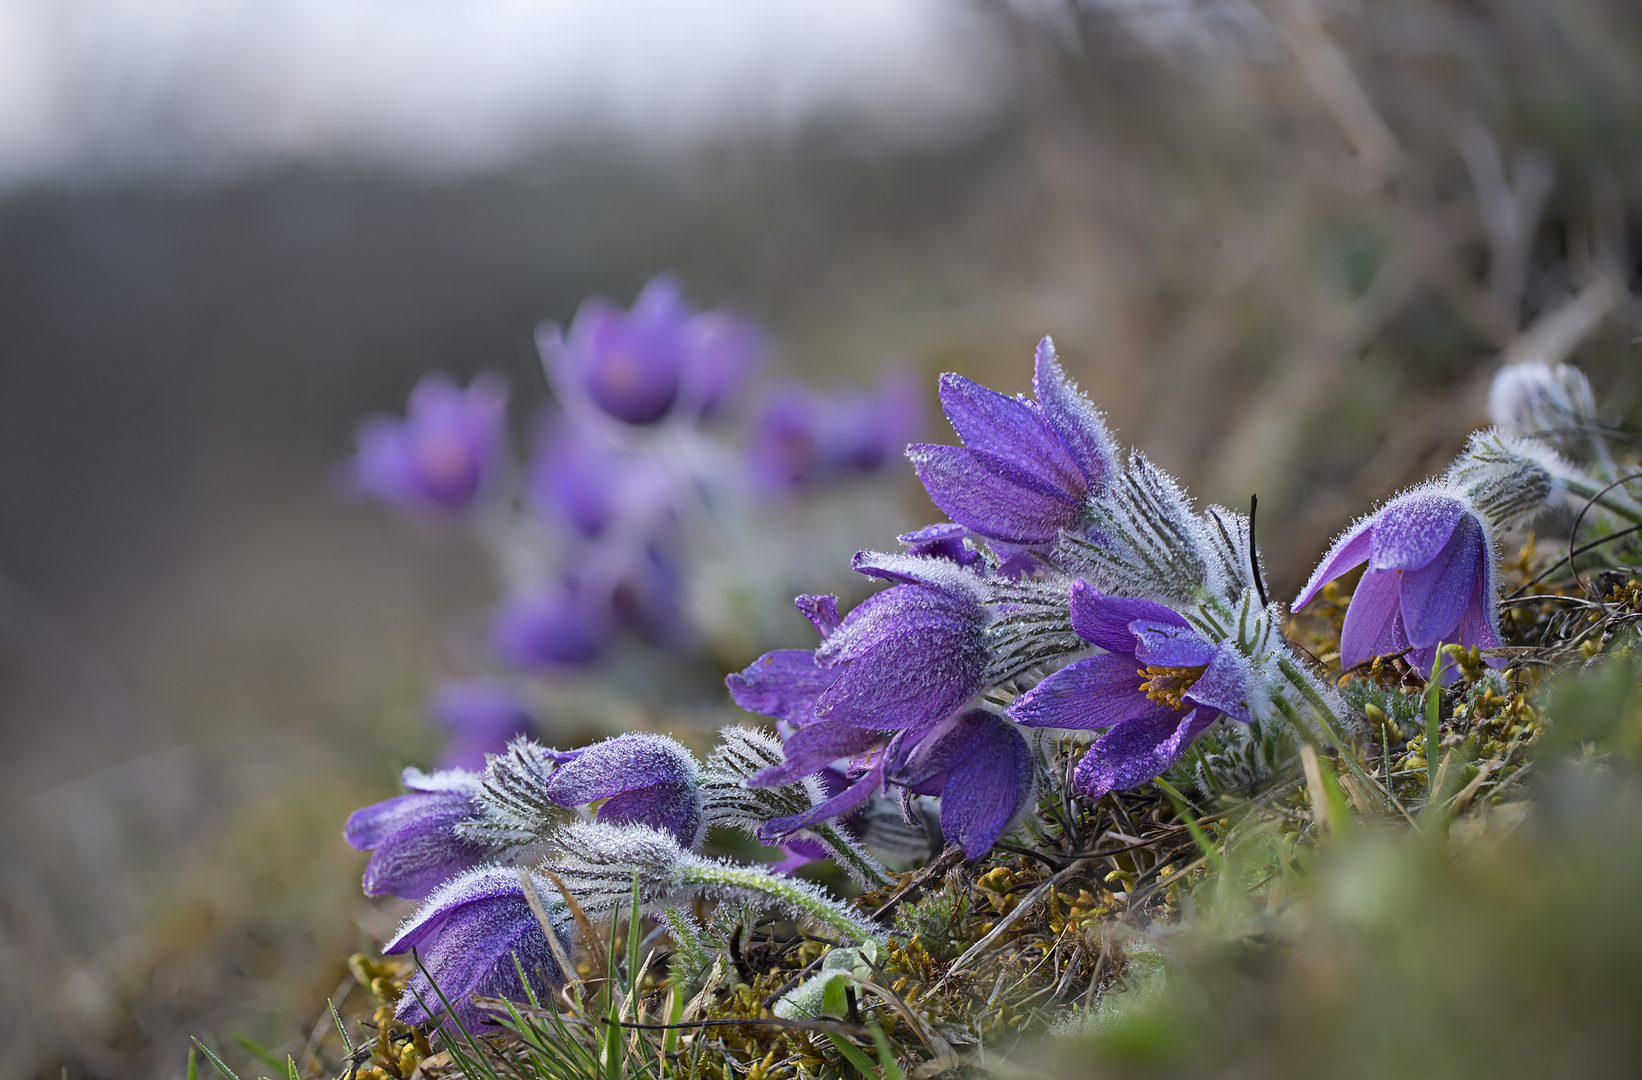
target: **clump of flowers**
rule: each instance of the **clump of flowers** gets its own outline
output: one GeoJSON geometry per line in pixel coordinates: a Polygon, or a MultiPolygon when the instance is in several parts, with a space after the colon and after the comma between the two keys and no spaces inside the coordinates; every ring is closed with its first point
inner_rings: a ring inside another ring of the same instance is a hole
{"type": "MultiPolygon", "coordinates": [[[[814,631],[814,647],[770,650],[725,679],[731,699],[765,726],[728,725],[704,763],[674,737],[637,732],[562,751],[520,733],[478,771],[406,772],[407,793],[354,814],[347,838],[371,853],[365,891],[425,900],[387,948],[423,958],[396,1015],[423,1030],[447,1013],[470,1028],[520,1030],[516,1007],[584,1009],[570,957],[600,954],[586,927],[629,919],[626,1011],[638,1025],[646,990],[637,966],[644,919],[671,945],[651,977],[666,980],[672,1031],[687,1023],[686,996],[727,1024],[766,1019],[777,1029],[715,1044],[767,1073],[779,1048],[803,1070],[841,1060],[796,1034],[830,1018],[877,1025],[876,1047],[932,1074],[959,1061],[958,1050],[1028,1026],[1079,1031],[1115,973],[1108,921],[1119,911],[1136,923],[1173,918],[1190,889],[1242,843],[1239,822],[1273,814],[1287,836],[1336,828],[1341,806],[1389,820],[1457,813],[1515,767],[1539,720],[1520,689],[1501,677],[1522,627],[1500,613],[1508,565],[1507,544],[1543,513],[1596,513],[1616,540],[1642,510],[1529,430],[1550,410],[1548,389],[1506,429],[1480,431],[1445,475],[1391,498],[1336,539],[1293,604],[1329,622],[1321,641],[1267,593],[1252,513],[1196,505],[1174,477],[1118,442],[1045,339],[1036,350],[1032,399],[1004,396],[953,374],[940,380],[942,406],[961,445],[913,444],[905,451],[931,499],[951,520],[900,535],[901,551],[860,550],[851,567],[879,588],[849,608],[837,595],[800,595],[795,603],[814,631]],[[774,863],[713,853],[726,830],[784,850],[774,863]],[[1458,742],[1490,756],[1455,783],[1435,755],[1458,742]],[[792,872],[831,860],[861,893],[856,900],[792,872]],[[997,999],[1004,982],[1032,989],[1033,1008],[997,999]]],[[[549,332],[543,346],[566,403],[551,444],[579,467],[542,466],[538,488],[586,538],[617,538],[610,565],[562,578],[535,642],[562,645],[624,609],[660,611],[636,589],[637,535],[651,555],[680,509],[659,462],[617,464],[638,445],[600,442],[599,427],[691,430],[721,414],[753,348],[750,335],[720,314],[691,314],[668,283],[653,284],[629,312],[590,304],[564,338],[549,332]],[[593,581],[601,617],[571,616],[593,581]]],[[[1588,633],[1553,622],[1534,630],[1549,647],[1589,657],[1588,633]]],[[[1630,578],[1597,600],[1610,631],[1642,595],[1630,578]]],[[[801,453],[773,475],[813,477],[828,455],[801,453]]],[[[1565,372],[1547,383],[1590,415],[1565,372]]]]}

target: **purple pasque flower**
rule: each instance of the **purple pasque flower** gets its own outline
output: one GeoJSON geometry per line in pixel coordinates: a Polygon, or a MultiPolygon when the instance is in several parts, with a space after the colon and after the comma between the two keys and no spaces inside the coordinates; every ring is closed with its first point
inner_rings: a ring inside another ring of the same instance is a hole
{"type": "Polygon", "coordinates": [[[1106,651],[1075,662],[1048,676],[1009,706],[1009,716],[1023,726],[1083,730],[1110,729],[1091,746],[1074,772],[1073,787],[1092,801],[1110,791],[1136,787],[1159,776],[1176,763],[1192,741],[1222,715],[1246,724],[1250,719],[1250,702],[1257,690],[1250,665],[1232,642],[1212,643],[1172,609],[1153,601],[1107,596],[1078,579],[1071,588],[1071,622],[1080,637],[1106,651]]]}
{"type": "Polygon", "coordinates": [[[515,736],[535,732],[535,722],[516,694],[506,683],[496,679],[446,680],[435,687],[429,698],[429,710],[450,735],[441,759],[442,767],[483,770],[487,755],[502,753],[515,736]]]}
{"type": "MultiPolygon", "coordinates": [[[[1297,612],[1327,584],[1363,564],[1368,564],[1348,607],[1341,635],[1341,665],[1348,669],[1378,656],[1408,652],[1415,670],[1429,673],[1443,644],[1496,648],[1500,643],[1497,619],[1495,546],[1486,523],[1463,498],[1439,487],[1426,487],[1400,495],[1360,521],[1338,538],[1292,606],[1297,612]]],[[[1456,669],[1446,661],[1441,680],[1451,682],[1456,669]]]]}
{"type": "Polygon", "coordinates": [[[485,846],[459,835],[456,827],[480,816],[473,797],[481,787],[481,776],[465,769],[449,769],[428,774],[408,767],[401,778],[407,793],[355,811],[345,822],[344,837],[355,849],[372,851],[363,878],[363,891],[371,896],[391,894],[406,899],[424,898],[440,883],[482,862],[489,853],[485,846]]]}
{"type": "Polygon", "coordinates": [[[356,433],[357,452],[350,464],[352,482],[359,491],[408,508],[449,512],[461,510],[472,504],[499,470],[506,439],[506,388],[497,377],[480,375],[464,391],[443,375],[425,375],[411,391],[405,418],[372,417],[363,422],[356,433]]]}
{"type": "Polygon", "coordinates": [[[768,395],[755,417],[746,455],[755,485],[762,490],[778,493],[791,492],[845,477],[877,472],[924,429],[923,403],[915,383],[904,372],[886,375],[873,392],[848,387],[828,394],[798,383],[783,384],[768,395]]]}
{"type": "Polygon", "coordinates": [[[897,583],[858,604],[846,618],[837,619],[836,598],[801,597],[799,603],[824,637],[815,651],[781,650],[766,654],[726,681],[733,697],[741,707],[802,727],[821,722],[872,731],[926,730],[956,711],[982,688],[989,654],[985,632],[988,616],[983,606],[979,577],[945,558],[864,552],[853,560],[856,570],[897,583]]]}
{"type": "MultiPolygon", "coordinates": [[[[566,982],[542,926],[523,891],[519,869],[487,865],[464,874],[437,889],[382,950],[388,955],[415,952],[421,963],[397,1007],[396,1016],[407,1024],[423,1024],[445,1013],[441,994],[457,1020],[468,1029],[494,1026],[494,1019],[471,1000],[475,996],[498,998],[521,1003],[529,999],[518,972],[522,968],[538,998],[548,998],[566,982]]],[[[569,920],[561,904],[548,908],[563,949],[570,947],[569,920]]],[[[531,872],[537,896],[544,904],[557,893],[546,879],[531,872]]]]}
{"type": "Polygon", "coordinates": [[[578,310],[565,337],[553,326],[543,326],[537,338],[550,374],[567,409],[590,405],[616,420],[638,426],[654,424],[676,414],[695,421],[718,411],[758,357],[758,334],[750,322],[725,312],[695,313],[683,297],[676,280],[664,274],[648,283],[626,312],[600,297],[588,299],[578,310]]]}
{"type": "Polygon", "coordinates": [[[547,669],[585,666],[598,660],[614,631],[614,617],[607,596],[601,597],[573,579],[554,585],[546,585],[509,596],[490,620],[491,645],[508,664],[527,669],[547,669]]]}
{"type": "Polygon", "coordinates": [[[932,501],[951,518],[979,535],[1007,544],[1039,547],[1053,544],[1062,530],[1087,526],[1093,498],[1104,488],[1118,467],[1110,436],[1099,414],[1064,375],[1050,339],[1046,338],[1038,346],[1034,379],[1036,402],[1000,394],[953,373],[942,376],[939,389],[944,410],[964,446],[917,444],[906,450],[932,501]]]}
{"type": "Polygon", "coordinates": [[[551,773],[544,792],[551,801],[567,808],[604,799],[594,815],[599,822],[617,825],[638,824],[669,832],[686,850],[698,847],[706,826],[698,763],[688,750],[671,738],[654,734],[632,733],[618,736],[560,756],[561,764],[551,773]]]}

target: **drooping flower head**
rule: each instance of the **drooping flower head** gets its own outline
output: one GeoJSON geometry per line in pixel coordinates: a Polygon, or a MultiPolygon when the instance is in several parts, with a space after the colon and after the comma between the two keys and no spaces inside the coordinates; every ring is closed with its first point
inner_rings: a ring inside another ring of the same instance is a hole
{"type": "Polygon", "coordinates": [[[1222,715],[1246,723],[1258,690],[1248,662],[1233,642],[1212,642],[1172,608],[1146,600],[1106,596],[1080,580],[1073,585],[1070,600],[1073,627],[1083,639],[1105,651],[1056,671],[1011,704],[1009,716],[1024,726],[1082,730],[1109,729],[1088,751],[1073,774],[1074,787],[1087,798],[1097,799],[1109,791],[1136,787],[1159,776],[1178,761],[1189,744],[1222,715]]]}
{"type": "Polygon", "coordinates": [[[903,374],[891,373],[871,393],[850,387],[826,394],[795,382],[775,388],[758,408],[746,453],[754,484],[760,489],[781,494],[848,477],[872,474],[900,455],[924,427],[923,404],[914,384],[903,374]]]}
{"type": "MultiPolygon", "coordinates": [[[[1465,499],[1441,487],[1426,487],[1398,496],[1351,527],[1336,541],[1292,606],[1298,611],[1329,582],[1366,563],[1366,568],[1348,607],[1341,637],[1341,664],[1348,669],[1373,658],[1407,652],[1416,671],[1430,672],[1443,644],[1495,648],[1500,645],[1495,591],[1497,557],[1490,528],[1465,499]]],[[[1454,677],[1453,663],[1447,663],[1442,676],[1445,683],[1454,677]]]]}
{"type": "Polygon", "coordinates": [[[643,825],[671,833],[686,850],[699,846],[705,827],[698,763],[688,750],[671,738],[652,734],[625,734],[558,756],[563,763],[549,775],[545,789],[546,797],[561,806],[572,807],[604,799],[595,814],[599,822],[616,825],[643,825]]]}
{"type": "Polygon", "coordinates": [[[1038,347],[1034,380],[1036,401],[1008,397],[955,374],[942,376],[940,390],[943,409],[964,446],[917,444],[906,450],[932,501],[950,517],[975,533],[1006,544],[1041,547],[1054,544],[1061,531],[1086,525],[1092,512],[1091,501],[1117,470],[1111,438],[1099,414],[1064,375],[1051,341],[1046,337],[1038,347]]]}
{"type": "MultiPolygon", "coordinates": [[[[445,1013],[441,995],[462,1025],[469,1029],[494,1027],[495,1019],[471,1000],[475,996],[498,998],[523,1004],[530,1000],[518,972],[522,968],[538,999],[549,999],[566,981],[541,924],[524,893],[518,869],[487,865],[469,872],[437,889],[383,949],[385,955],[406,954],[415,950],[422,964],[398,1004],[395,1015],[406,1024],[423,1024],[445,1013]]],[[[568,949],[570,918],[562,903],[549,903],[558,893],[544,877],[531,873],[537,897],[547,911],[563,948],[568,949]]]]}
{"type": "Polygon", "coordinates": [[[351,464],[352,482],[359,491],[407,508],[445,512],[459,511],[471,505],[497,473],[504,451],[506,432],[506,389],[496,377],[479,376],[464,390],[440,374],[422,377],[411,392],[405,418],[372,417],[361,424],[356,435],[357,453],[351,464]]]}
{"type": "Polygon", "coordinates": [[[490,853],[487,847],[461,835],[457,826],[476,819],[479,811],[473,799],[480,787],[480,776],[464,769],[451,769],[429,774],[406,768],[401,780],[408,793],[355,811],[345,822],[344,835],[351,847],[372,852],[363,877],[364,892],[371,896],[390,894],[408,899],[421,899],[455,874],[476,866],[490,853]]]}
{"type": "Polygon", "coordinates": [[[582,303],[565,338],[556,327],[544,326],[537,336],[548,371],[568,409],[585,402],[618,421],[637,426],[654,424],[676,414],[695,421],[718,411],[747,370],[757,361],[758,335],[750,323],[724,312],[695,313],[685,301],[675,280],[665,275],[650,281],[627,312],[598,297],[582,303]]]}
{"type": "Polygon", "coordinates": [[[1595,401],[1589,381],[1578,367],[1568,364],[1551,365],[1540,362],[1506,364],[1496,374],[1490,386],[1489,413],[1495,425],[1510,434],[1541,439],[1565,453],[1581,454],[1595,447],[1602,458],[1607,454],[1600,439],[1595,401]]]}
{"type": "Polygon", "coordinates": [[[533,731],[536,724],[516,693],[500,680],[480,678],[444,681],[434,689],[429,700],[429,711],[450,735],[441,758],[442,767],[483,770],[488,754],[500,754],[514,737],[533,731]]]}

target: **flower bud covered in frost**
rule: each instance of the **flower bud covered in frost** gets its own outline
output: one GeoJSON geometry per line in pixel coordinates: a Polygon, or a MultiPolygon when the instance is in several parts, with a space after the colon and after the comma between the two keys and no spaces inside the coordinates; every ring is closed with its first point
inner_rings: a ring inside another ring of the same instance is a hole
{"type": "MultiPolygon", "coordinates": [[[[441,1015],[446,1001],[457,1019],[470,1030],[492,1025],[495,1019],[470,1000],[477,995],[524,1003],[529,999],[519,975],[521,967],[538,999],[548,998],[566,981],[542,926],[524,892],[518,869],[489,866],[471,871],[443,886],[407,921],[382,951],[390,955],[415,952],[422,963],[397,1006],[396,1015],[405,1023],[421,1024],[441,1015]]],[[[543,876],[531,875],[537,897],[544,906],[565,950],[570,944],[570,917],[562,902],[548,903],[558,894],[543,876]]]]}
{"type": "Polygon", "coordinates": [[[401,781],[409,793],[355,811],[345,822],[344,837],[355,849],[372,851],[362,883],[366,895],[390,894],[411,900],[425,897],[441,882],[480,863],[489,853],[488,847],[461,834],[457,826],[476,819],[480,813],[474,799],[480,788],[480,776],[464,769],[450,769],[429,774],[406,768],[401,781]]]}
{"type": "Polygon", "coordinates": [[[678,742],[665,736],[650,734],[625,734],[582,748],[549,775],[544,792],[552,802],[567,807],[603,800],[596,812],[599,822],[614,825],[644,825],[670,833],[686,850],[699,846],[706,825],[698,764],[692,754],[678,742]]]}

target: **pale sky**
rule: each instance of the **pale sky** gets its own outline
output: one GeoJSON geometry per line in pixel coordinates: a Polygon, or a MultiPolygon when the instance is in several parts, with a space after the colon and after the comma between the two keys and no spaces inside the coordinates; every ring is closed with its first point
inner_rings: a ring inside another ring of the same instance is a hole
{"type": "Polygon", "coordinates": [[[127,175],[197,178],[298,161],[368,165],[444,175],[494,167],[586,138],[662,151],[724,136],[781,137],[814,120],[843,120],[869,139],[928,139],[965,129],[997,107],[1005,92],[1002,60],[974,5],[964,0],[0,0],[0,184],[127,175]]]}

